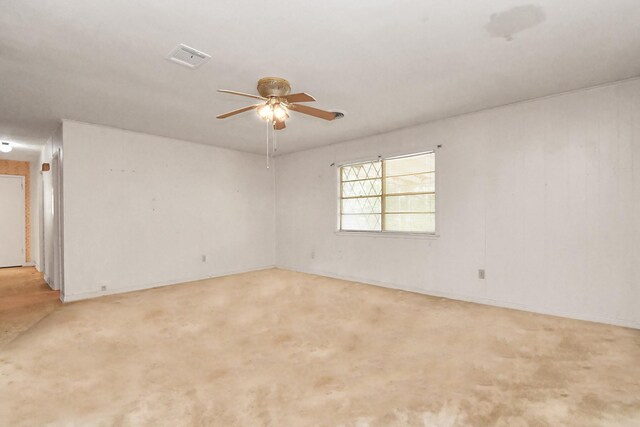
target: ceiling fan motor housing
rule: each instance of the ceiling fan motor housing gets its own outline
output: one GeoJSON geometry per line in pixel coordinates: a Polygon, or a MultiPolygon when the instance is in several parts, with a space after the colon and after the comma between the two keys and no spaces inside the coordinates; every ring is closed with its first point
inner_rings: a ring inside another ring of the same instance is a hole
{"type": "Polygon", "coordinates": [[[288,95],[290,93],[291,89],[289,82],[285,79],[277,77],[266,77],[259,80],[257,87],[257,89],[260,95],[267,98],[272,97],[280,97],[288,95]]]}

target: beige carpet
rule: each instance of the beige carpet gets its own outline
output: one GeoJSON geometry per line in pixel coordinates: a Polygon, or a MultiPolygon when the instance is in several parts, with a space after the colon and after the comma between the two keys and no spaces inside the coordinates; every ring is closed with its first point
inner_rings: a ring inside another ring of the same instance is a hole
{"type": "Polygon", "coordinates": [[[0,426],[42,425],[257,426],[640,426],[640,331],[447,300],[281,270],[267,270],[65,305],[0,349],[0,426]]]}

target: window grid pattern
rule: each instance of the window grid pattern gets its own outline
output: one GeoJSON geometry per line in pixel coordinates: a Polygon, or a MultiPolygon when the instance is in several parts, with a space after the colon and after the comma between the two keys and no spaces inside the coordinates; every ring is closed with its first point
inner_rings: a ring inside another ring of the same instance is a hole
{"type": "Polygon", "coordinates": [[[349,231],[367,231],[378,232],[387,231],[435,234],[435,152],[424,153],[342,166],[340,170],[340,230],[349,231]]]}
{"type": "Polygon", "coordinates": [[[340,213],[341,229],[345,230],[374,231],[380,231],[382,226],[382,211],[381,207],[382,197],[382,163],[378,161],[351,165],[341,167],[341,208],[340,213]]]}

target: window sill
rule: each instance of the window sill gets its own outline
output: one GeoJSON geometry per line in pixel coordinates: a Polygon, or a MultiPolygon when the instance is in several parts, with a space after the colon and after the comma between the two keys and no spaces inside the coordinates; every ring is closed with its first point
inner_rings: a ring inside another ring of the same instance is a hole
{"type": "Polygon", "coordinates": [[[392,238],[415,239],[423,239],[430,240],[437,239],[441,236],[438,234],[421,233],[401,232],[396,232],[388,231],[382,232],[360,231],[350,231],[336,230],[333,234],[340,236],[352,236],[350,237],[359,236],[363,237],[386,238],[392,238]]]}

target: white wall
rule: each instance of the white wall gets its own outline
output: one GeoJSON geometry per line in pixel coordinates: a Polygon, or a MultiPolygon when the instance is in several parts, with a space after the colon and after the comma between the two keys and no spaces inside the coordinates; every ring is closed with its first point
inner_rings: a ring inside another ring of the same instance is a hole
{"type": "Polygon", "coordinates": [[[640,79],[493,109],[358,140],[278,157],[276,168],[277,266],[350,279],[437,295],[583,319],[640,327],[640,84],[640,79]],[[409,153],[431,148],[443,144],[437,155],[438,187],[437,206],[440,238],[425,239],[336,234],[337,170],[329,164],[365,159],[375,159],[377,155],[409,153]],[[479,268],[486,268],[486,280],[477,279],[479,268]]]}
{"type": "Polygon", "coordinates": [[[54,193],[53,183],[54,166],[52,163],[53,154],[62,150],[63,138],[63,132],[62,125],[60,125],[46,143],[42,150],[39,163],[49,163],[51,166],[51,170],[40,174],[39,182],[40,186],[37,209],[41,217],[39,221],[41,230],[39,238],[39,266],[44,275],[46,282],[54,289],[60,289],[60,285],[56,267],[57,264],[55,258],[56,252],[54,248],[59,237],[57,232],[56,221],[54,217],[52,204],[54,193]]]}
{"type": "MultiPolygon", "coordinates": [[[[40,222],[42,231],[40,237],[40,257],[39,259],[41,270],[47,283],[52,287],[53,281],[49,278],[53,276],[53,243],[52,239],[53,235],[53,231],[52,198],[52,181],[50,172],[44,172],[41,176],[41,191],[40,195],[39,208],[41,216],[40,222]]],[[[43,149],[40,163],[50,163],[51,159],[51,139],[49,139],[43,149]]]]}
{"type": "Polygon", "coordinates": [[[42,188],[41,165],[38,160],[32,160],[30,164],[30,239],[31,249],[30,253],[31,257],[31,261],[39,271],[41,271],[40,254],[40,205],[42,198],[41,192],[42,188]]]}
{"type": "Polygon", "coordinates": [[[264,156],[251,154],[111,128],[64,120],[64,263],[65,273],[64,300],[68,301],[109,293],[120,292],[268,267],[274,265],[274,170],[267,170],[264,156]]]}

